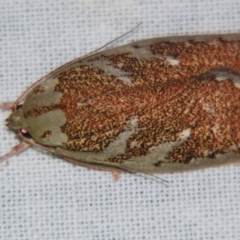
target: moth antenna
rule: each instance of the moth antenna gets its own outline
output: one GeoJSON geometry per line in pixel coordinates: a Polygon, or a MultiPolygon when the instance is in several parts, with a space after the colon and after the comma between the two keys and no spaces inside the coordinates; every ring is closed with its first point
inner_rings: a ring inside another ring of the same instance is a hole
{"type": "MultiPolygon", "coordinates": [[[[169,183],[169,181],[165,180],[164,179],[157,176],[156,176],[144,171],[142,171],[138,173],[142,174],[146,175],[152,178],[158,179],[165,183],[169,183]]],[[[136,173],[138,172],[136,172],[132,169],[128,167],[125,167],[121,169],[125,170],[130,173],[136,173]]]]}
{"type": "Polygon", "coordinates": [[[139,23],[134,27],[125,33],[121,35],[120,36],[115,38],[112,40],[111,40],[99,48],[98,48],[95,50],[88,53],[83,56],[84,58],[90,56],[95,53],[100,51],[102,49],[116,41],[121,38],[132,32],[142,24],[142,22],[139,23]]]}
{"type": "Polygon", "coordinates": [[[141,173],[155,179],[161,180],[163,183],[163,184],[167,183],[168,185],[169,181],[166,180],[157,176],[151,174],[146,172],[139,172],[141,173]]]}
{"type": "Polygon", "coordinates": [[[94,53],[99,51],[112,43],[123,37],[132,32],[142,24],[142,22],[141,22],[139,23],[134,27],[125,33],[121,35],[120,36],[115,38],[112,40],[111,40],[99,48],[93,51],[86,55],[90,55],[94,53]]]}
{"type": "Polygon", "coordinates": [[[157,176],[148,174],[154,178],[156,178],[162,181],[163,181],[163,182],[168,184],[170,182],[166,180],[157,176]]]}

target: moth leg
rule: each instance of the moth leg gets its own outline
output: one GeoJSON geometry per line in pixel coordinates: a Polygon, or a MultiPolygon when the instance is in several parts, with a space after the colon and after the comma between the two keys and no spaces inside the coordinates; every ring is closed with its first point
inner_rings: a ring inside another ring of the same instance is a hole
{"type": "Polygon", "coordinates": [[[118,181],[119,180],[119,176],[120,172],[116,170],[112,170],[114,171],[111,171],[114,181],[118,181]]]}
{"type": "Polygon", "coordinates": [[[26,142],[22,142],[12,148],[10,152],[1,157],[0,158],[0,162],[2,162],[6,160],[12,156],[18,154],[26,149],[30,146],[30,144],[26,142]]]}
{"type": "Polygon", "coordinates": [[[8,110],[11,109],[14,104],[14,102],[5,102],[0,104],[0,109],[4,110],[8,110]]]}

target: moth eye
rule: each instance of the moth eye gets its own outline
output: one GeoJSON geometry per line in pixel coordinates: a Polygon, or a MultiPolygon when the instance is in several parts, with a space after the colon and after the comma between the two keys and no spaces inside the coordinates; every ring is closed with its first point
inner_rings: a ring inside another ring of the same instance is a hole
{"type": "Polygon", "coordinates": [[[24,104],[19,104],[17,107],[17,109],[21,108],[23,105],[24,104]]]}
{"type": "Polygon", "coordinates": [[[28,131],[25,129],[20,129],[20,131],[24,137],[31,138],[32,138],[28,131]]]}
{"type": "Polygon", "coordinates": [[[26,134],[27,132],[27,130],[26,129],[22,129],[20,130],[22,134],[26,134]]]}

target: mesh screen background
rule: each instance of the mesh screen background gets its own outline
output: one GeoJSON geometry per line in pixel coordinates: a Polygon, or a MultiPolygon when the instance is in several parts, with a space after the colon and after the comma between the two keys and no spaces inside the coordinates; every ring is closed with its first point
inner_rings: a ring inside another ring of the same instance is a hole
{"type": "MultiPolygon", "coordinates": [[[[32,148],[0,164],[0,240],[56,240],[102,239],[106,240],[131,239],[180,239],[184,240],[197,239],[240,239],[240,166],[236,165],[185,173],[157,175],[170,182],[167,187],[159,180],[146,176],[123,173],[117,183],[113,179],[111,173],[93,170],[75,166],[49,154],[36,149],[32,148]]],[[[240,0],[190,0],[156,1],[124,0],[120,1],[100,0],[44,0],[38,1],[16,0],[0,0],[0,102],[13,101],[29,86],[42,76],[64,63],[93,50],[127,31],[142,21],[141,26],[130,34],[110,45],[112,47],[136,40],[155,37],[174,35],[239,32],[240,8],[240,0]]],[[[15,135],[4,126],[4,120],[10,111],[0,111],[0,155],[2,155],[19,142],[15,135]]]]}

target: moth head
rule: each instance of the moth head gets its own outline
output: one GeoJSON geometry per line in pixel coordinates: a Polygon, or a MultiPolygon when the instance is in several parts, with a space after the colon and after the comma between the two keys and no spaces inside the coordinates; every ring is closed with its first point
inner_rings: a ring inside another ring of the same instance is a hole
{"type": "Polygon", "coordinates": [[[6,120],[8,127],[14,130],[19,130],[19,136],[24,138],[31,138],[35,142],[41,145],[50,146],[60,146],[67,141],[68,138],[66,134],[62,132],[61,128],[64,124],[66,122],[66,118],[64,113],[62,110],[58,109],[49,110],[40,114],[36,116],[32,116],[28,114],[26,108],[33,111],[37,109],[32,105],[32,101],[27,100],[23,104],[18,106],[10,115],[6,120]]]}
{"type": "Polygon", "coordinates": [[[11,113],[9,117],[6,119],[7,125],[10,128],[15,130],[24,129],[26,125],[26,123],[22,108],[21,106],[20,108],[19,108],[11,113]]]}

